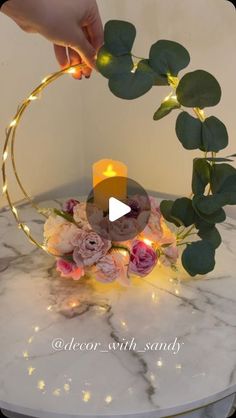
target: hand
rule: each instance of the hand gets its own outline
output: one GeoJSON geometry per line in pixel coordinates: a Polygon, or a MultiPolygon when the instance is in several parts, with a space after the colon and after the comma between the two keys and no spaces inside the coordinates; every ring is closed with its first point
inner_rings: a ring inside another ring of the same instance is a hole
{"type": "Polygon", "coordinates": [[[82,74],[89,78],[93,67],[95,67],[95,61],[96,53],[103,42],[103,28],[97,5],[96,0],[9,0],[2,6],[2,12],[12,18],[21,28],[27,32],[31,32],[38,33],[54,43],[54,48],[57,59],[62,68],[72,65],[86,63],[85,69],[77,71],[75,78],[81,78],[82,74]]]}

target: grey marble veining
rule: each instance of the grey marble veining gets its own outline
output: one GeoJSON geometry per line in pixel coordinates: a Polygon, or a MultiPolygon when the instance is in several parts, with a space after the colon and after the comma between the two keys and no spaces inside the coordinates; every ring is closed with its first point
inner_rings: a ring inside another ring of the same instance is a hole
{"type": "MultiPolygon", "coordinates": [[[[21,231],[17,230],[14,219],[8,211],[0,212],[0,339],[1,343],[0,370],[0,406],[12,411],[42,417],[76,416],[81,417],[128,417],[156,418],[172,415],[203,406],[232,394],[236,391],[236,258],[235,241],[236,221],[229,220],[219,228],[223,238],[223,245],[217,252],[217,265],[215,271],[208,276],[190,280],[180,266],[177,272],[158,267],[147,279],[135,279],[128,290],[116,285],[103,285],[90,281],[75,282],[60,278],[55,270],[54,259],[29,244],[21,231]],[[100,343],[98,350],[66,350],[56,351],[51,344],[56,338],[62,338],[65,343],[75,342],[100,343]],[[173,343],[175,339],[181,345],[176,355],[172,350],[143,351],[146,343],[173,343]],[[108,344],[132,343],[132,339],[136,344],[136,350],[108,350],[108,344]]],[[[39,237],[42,230],[42,222],[29,207],[25,206],[20,213],[39,237]]],[[[47,206],[56,205],[51,201],[47,206]]]]}

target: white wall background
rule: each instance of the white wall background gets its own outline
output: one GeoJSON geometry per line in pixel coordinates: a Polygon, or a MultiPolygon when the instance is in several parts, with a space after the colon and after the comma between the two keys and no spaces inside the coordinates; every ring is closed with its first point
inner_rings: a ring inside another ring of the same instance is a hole
{"type": "MultiPolygon", "coordinates": [[[[67,76],[56,83],[46,93],[43,100],[34,103],[19,130],[17,152],[17,162],[26,186],[33,195],[40,195],[49,192],[54,196],[78,194],[91,179],[91,164],[98,159],[106,157],[124,161],[129,166],[129,175],[148,189],[172,194],[189,194],[191,178],[192,159],[197,153],[184,150],[175,136],[175,120],[176,116],[172,115],[159,122],[154,122],[151,117],[161,101],[168,93],[168,87],[154,88],[145,96],[135,101],[123,101],[115,97],[108,91],[106,79],[95,73],[91,80],[75,81],[67,76]]],[[[222,86],[223,94],[221,103],[215,108],[207,110],[208,115],[216,115],[226,124],[230,137],[230,147],[223,155],[236,152],[235,84],[236,64],[235,46],[236,40],[235,10],[232,4],[224,0],[98,0],[99,6],[104,22],[110,19],[122,19],[131,21],[136,25],[138,33],[134,48],[137,55],[147,56],[152,43],[159,39],[175,40],[183,44],[191,53],[191,63],[188,70],[204,69],[214,74],[222,86]]],[[[13,114],[17,105],[44,76],[57,69],[51,46],[48,42],[36,35],[27,35],[2,14],[0,21],[0,143],[3,143],[5,127],[13,114]]],[[[12,188],[16,199],[21,198],[16,189],[12,188]]]]}

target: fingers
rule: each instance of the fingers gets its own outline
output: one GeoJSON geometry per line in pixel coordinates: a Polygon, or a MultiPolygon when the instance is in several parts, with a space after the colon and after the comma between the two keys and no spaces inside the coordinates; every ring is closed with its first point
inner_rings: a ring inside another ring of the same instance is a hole
{"type": "Polygon", "coordinates": [[[64,46],[56,45],[54,43],[54,50],[57,60],[59,64],[62,68],[66,68],[69,64],[68,59],[66,48],[64,46]]]}
{"type": "Polygon", "coordinates": [[[98,13],[95,18],[86,28],[92,45],[96,51],[97,52],[104,42],[104,34],[102,22],[100,17],[99,13],[98,13]]]}
{"type": "MultiPolygon", "coordinates": [[[[70,48],[67,49],[66,47],[59,45],[55,45],[54,43],[54,49],[57,60],[62,69],[66,68],[71,65],[81,64],[81,57],[75,51],[70,48]]],[[[73,77],[76,79],[81,79],[82,75],[82,72],[79,68],[74,75],[73,73],[73,77]]]]}
{"type": "Polygon", "coordinates": [[[78,30],[77,39],[75,43],[74,41],[72,46],[71,44],[71,48],[79,54],[84,62],[88,65],[91,69],[95,67],[95,63],[96,51],[94,47],[91,44],[85,35],[84,30],[79,27],[78,26],[78,30]]]}

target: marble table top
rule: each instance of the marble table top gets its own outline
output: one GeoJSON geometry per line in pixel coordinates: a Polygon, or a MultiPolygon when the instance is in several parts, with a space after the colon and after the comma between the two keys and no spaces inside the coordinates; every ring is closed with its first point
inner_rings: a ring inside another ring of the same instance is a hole
{"type": "MultiPolygon", "coordinates": [[[[75,282],[59,278],[52,258],[29,244],[21,231],[17,230],[14,220],[9,211],[1,211],[0,217],[0,407],[12,411],[37,417],[65,417],[91,418],[100,417],[159,418],[197,408],[223,398],[236,392],[236,259],[235,240],[236,222],[230,219],[219,228],[223,238],[223,244],[217,253],[217,265],[215,271],[208,276],[190,280],[181,268],[176,273],[166,268],[157,268],[147,279],[135,279],[130,288],[125,289],[117,285],[103,285],[90,281],[75,282]]],[[[42,229],[42,222],[28,206],[22,209],[23,218],[29,220],[29,226],[39,234],[42,229]]],[[[56,206],[51,201],[48,206],[56,206]]]]}

